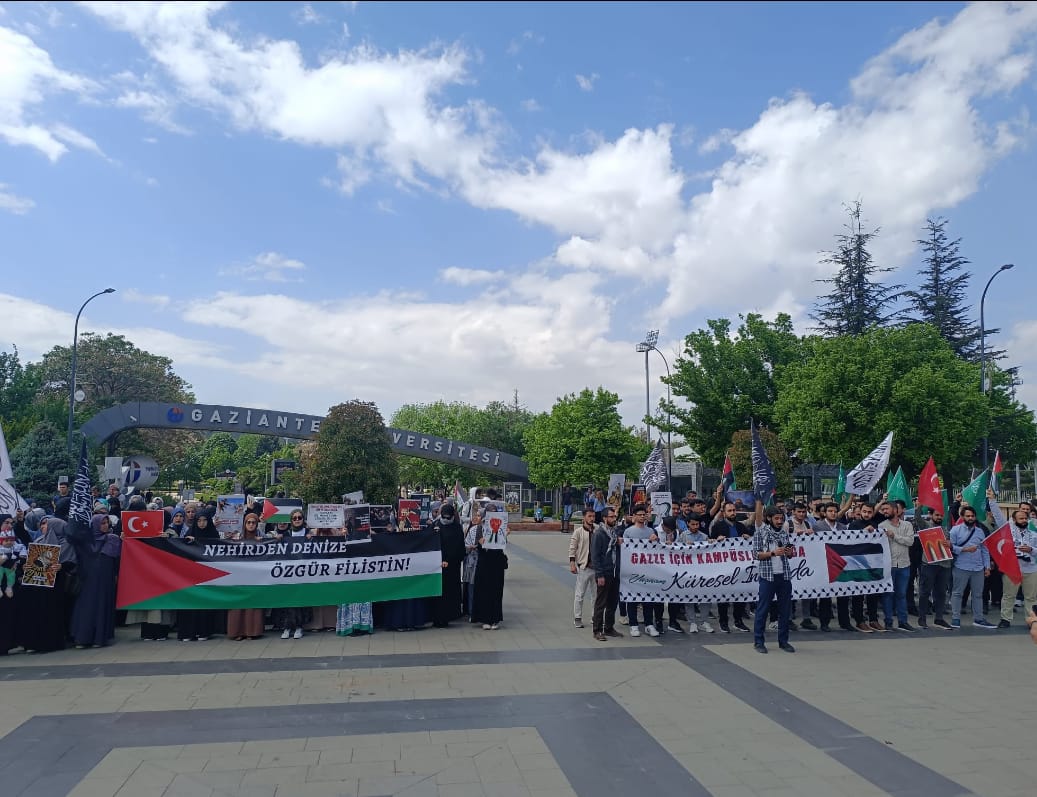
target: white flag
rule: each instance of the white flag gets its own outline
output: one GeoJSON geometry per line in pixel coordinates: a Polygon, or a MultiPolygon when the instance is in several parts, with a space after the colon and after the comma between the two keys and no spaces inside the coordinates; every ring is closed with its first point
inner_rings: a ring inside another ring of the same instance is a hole
{"type": "Polygon", "coordinates": [[[846,474],[845,493],[856,495],[866,495],[873,490],[887,469],[890,458],[893,432],[890,432],[882,442],[853,469],[846,474]]]}
{"type": "Polygon", "coordinates": [[[12,515],[15,515],[19,509],[23,510],[27,510],[29,506],[8,481],[0,479],[0,513],[12,515]]]}
{"type": "Polygon", "coordinates": [[[0,425],[0,481],[7,481],[13,479],[13,473],[8,450],[2,428],[0,425]]]}

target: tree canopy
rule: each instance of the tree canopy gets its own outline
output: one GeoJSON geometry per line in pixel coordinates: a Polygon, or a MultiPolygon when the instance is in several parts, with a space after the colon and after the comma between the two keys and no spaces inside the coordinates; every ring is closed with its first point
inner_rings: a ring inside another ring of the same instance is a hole
{"type": "Polygon", "coordinates": [[[988,423],[989,413],[986,401],[978,389],[979,367],[958,357],[936,328],[923,323],[896,329],[872,329],[863,334],[811,339],[806,359],[789,365],[777,376],[778,396],[774,409],[782,440],[791,448],[799,450],[799,458],[806,461],[855,464],[889,432],[895,432],[891,466],[903,465],[909,474],[933,455],[945,478],[960,477],[988,423]],[[958,467],[957,473],[943,472],[958,467]]]}
{"type": "Polygon", "coordinates": [[[366,500],[373,504],[392,504],[397,497],[398,475],[396,459],[391,452],[387,430],[381,414],[373,403],[353,400],[330,408],[314,443],[300,445],[299,469],[285,476],[286,486],[308,502],[340,502],[344,492],[363,490],[366,500]]]}
{"type": "Polygon", "coordinates": [[[623,424],[618,410],[619,396],[600,387],[595,392],[586,387],[578,394],[569,394],[558,399],[549,413],[536,417],[525,431],[524,439],[530,481],[544,487],[558,486],[564,483],[606,485],[610,473],[635,475],[650,448],[623,424]]]}
{"type": "MultiPolygon", "coordinates": [[[[725,319],[708,320],[706,329],[693,332],[686,337],[684,355],[676,360],[672,377],[662,380],[668,381],[673,397],[685,399],[690,407],[662,402],[663,409],[670,412],[673,431],[680,434],[700,454],[704,463],[716,465],[722,462],[732,436],[736,431],[747,428],[750,417],[774,427],[773,406],[777,397],[776,377],[788,365],[801,359],[805,349],[802,340],[794,333],[790,316],[780,313],[773,322],[766,322],[758,313],[744,316],[736,334],[731,335],[730,322],[725,319]]],[[[655,422],[665,428],[667,423],[658,417],[655,422]]]]}
{"type": "Polygon", "coordinates": [[[56,492],[57,476],[66,475],[71,481],[75,473],[72,458],[66,448],[65,434],[50,422],[44,421],[34,426],[10,452],[14,486],[26,499],[33,498],[42,506],[48,506],[50,497],[56,492]]]}
{"type": "MultiPolygon", "coordinates": [[[[792,463],[785,446],[777,435],[770,430],[761,428],[759,431],[761,442],[771,461],[777,481],[777,497],[787,497],[792,495],[792,463]]],[[[751,448],[752,444],[750,429],[735,431],[731,437],[729,450],[736,483],[748,489],[753,485],[751,448]]]]}
{"type": "MultiPolygon", "coordinates": [[[[481,409],[467,403],[438,401],[427,404],[404,404],[391,418],[390,425],[397,428],[459,440],[477,446],[495,449],[520,456],[524,454],[523,434],[534,416],[517,402],[517,394],[513,403],[493,402],[481,409]]],[[[487,474],[480,471],[398,454],[400,481],[406,485],[443,486],[453,485],[457,481],[469,486],[488,480],[487,474]]]]}

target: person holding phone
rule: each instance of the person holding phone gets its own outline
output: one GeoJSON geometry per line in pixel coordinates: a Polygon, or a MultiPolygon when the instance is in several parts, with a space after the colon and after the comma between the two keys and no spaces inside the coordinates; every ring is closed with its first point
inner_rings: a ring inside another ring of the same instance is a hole
{"type": "Polygon", "coordinates": [[[754,622],[754,649],[761,654],[768,654],[765,644],[765,631],[771,599],[776,599],[778,606],[778,635],[779,649],[794,654],[795,648],[788,642],[792,604],[791,568],[790,559],[794,552],[785,523],[785,512],[777,507],[768,507],[765,511],[761,500],[757,499],[755,514],[756,531],[753,538],[753,550],[757,561],[759,593],[754,622]]]}

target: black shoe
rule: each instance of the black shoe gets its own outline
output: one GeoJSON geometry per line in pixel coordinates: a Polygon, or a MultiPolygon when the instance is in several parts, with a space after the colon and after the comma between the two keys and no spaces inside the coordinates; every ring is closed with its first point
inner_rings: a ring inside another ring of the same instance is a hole
{"type": "Polygon", "coordinates": [[[817,626],[813,623],[811,619],[807,618],[808,619],[804,619],[799,627],[805,630],[817,630],[817,626]]]}
{"type": "Polygon", "coordinates": [[[787,643],[779,644],[779,648],[784,651],[790,653],[796,653],[795,648],[791,644],[787,643]]]}
{"type": "Polygon", "coordinates": [[[747,628],[743,622],[736,621],[734,625],[735,629],[741,632],[749,633],[750,629],[747,628]]]}
{"type": "Polygon", "coordinates": [[[766,654],[769,652],[766,646],[762,644],[754,644],[754,650],[759,653],[766,654]]]}
{"type": "Polygon", "coordinates": [[[1006,629],[1011,627],[1011,623],[1009,621],[1002,619],[998,624],[997,629],[1006,629]]]}
{"type": "Polygon", "coordinates": [[[820,627],[820,631],[825,632],[830,632],[831,630],[828,624],[822,624],[820,627]]]}
{"type": "Polygon", "coordinates": [[[721,623],[720,628],[721,633],[729,634],[731,633],[730,628],[727,624],[722,624],[721,623]]]}
{"type": "Polygon", "coordinates": [[[898,623],[897,630],[905,632],[913,633],[918,631],[918,629],[907,622],[902,623],[898,623]]]}
{"type": "Polygon", "coordinates": [[[843,625],[841,623],[839,627],[841,631],[850,632],[857,632],[858,630],[857,628],[851,625],[843,625]]]}
{"type": "Polygon", "coordinates": [[[675,620],[669,622],[667,629],[672,632],[681,634],[685,633],[684,629],[680,626],[679,621],[675,620]]]}

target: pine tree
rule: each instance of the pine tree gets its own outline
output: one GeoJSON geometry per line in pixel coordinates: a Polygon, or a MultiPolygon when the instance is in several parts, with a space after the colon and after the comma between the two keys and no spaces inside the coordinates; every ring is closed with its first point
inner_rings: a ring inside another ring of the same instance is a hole
{"type": "MultiPolygon", "coordinates": [[[[960,357],[973,361],[979,361],[980,330],[978,324],[967,316],[966,295],[971,274],[966,268],[970,263],[960,252],[961,238],[949,241],[946,232],[947,218],[926,219],[927,237],[917,241],[925,255],[924,266],[918,270],[922,280],[918,290],[907,291],[904,295],[909,303],[914,321],[932,324],[960,357]]],[[[988,330],[989,335],[998,330],[988,330]]]]}
{"type": "Polygon", "coordinates": [[[828,335],[861,334],[873,327],[886,325],[894,315],[889,305],[898,298],[901,286],[884,284],[877,281],[874,276],[894,270],[876,266],[868,249],[870,242],[878,235],[878,229],[867,232],[863,230],[861,202],[857,201],[846,208],[850,218],[845,232],[836,237],[837,245],[835,250],[827,253],[822,262],[839,266],[834,277],[817,281],[834,286],[828,296],[820,297],[812,317],[817,323],[817,330],[828,335]]]}

